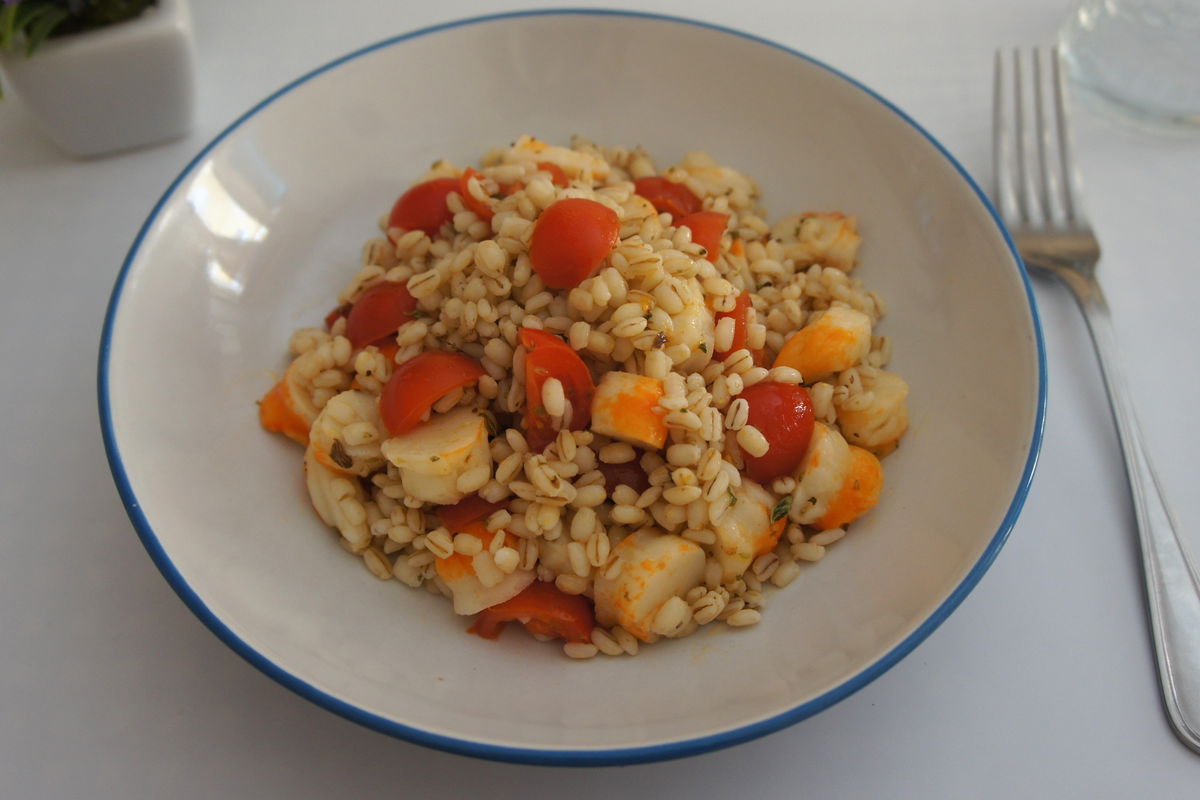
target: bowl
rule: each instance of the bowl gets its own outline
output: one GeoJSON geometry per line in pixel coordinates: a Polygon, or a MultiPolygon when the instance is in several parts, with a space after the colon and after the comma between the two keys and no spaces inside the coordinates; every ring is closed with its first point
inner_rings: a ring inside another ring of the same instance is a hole
{"type": "Polygon", "coordinates": [[[99,407],[112,472],[136,531],[165,578],[203,622],[246,660],[297,693],[354,721],[414,742],[473,756],[546,764],[615,764],[679,757],[739,743],[795,723],[845,698],[897,663],[945,619],[986,572],[1015,522],[1032,478],[1044,417],[1045,369],[1038,320],[1027,276],[997,215],[966,171],[910,117],[863,85],[800,53],[749,35],[683,19],[597,11],[557,11],[484,16],[404,34],[348,55],[290,83],[247,112],[200,152],[166,190],[135,239],[117,279],[104,327],[99,366],[99,407]],[[465,163],[524,132],[561,143],[577,132],[604,144],[644,145],[664,165],[697,148],[760,179],[767,208],[777,217],[806,208],[840,209],[857,216],[865,238],[858,275],[889,302],[882,328],[896,342],[892,367],[910,382],[911,427],[900,450],[889,457],[883,501],[821,562],[771,597],[762,623],[740,631],[724,627],[642,649],[638,657],[571,662],[556,647],[511,634],[494,643],[469,635],[443,599],[372,578],[357,559],[346,558],[308,506],[296,446],[259,429],[255,405],[282,366],[290,331],[319,321],[358,262],[358,251],[398,193],[438,157],[465,163]],[[736,101],[719,111],[692,90],[736,101]],[[397,94],[395,75],[422,74],[397,94]]]}

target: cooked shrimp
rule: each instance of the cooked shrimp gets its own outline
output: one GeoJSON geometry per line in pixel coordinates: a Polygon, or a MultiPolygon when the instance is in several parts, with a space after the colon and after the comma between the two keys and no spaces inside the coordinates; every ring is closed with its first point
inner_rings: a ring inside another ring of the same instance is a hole
{"type": "Polygon", "coordinates": [[[309,446],[318,461],[334,471],[366,477],[384,465],[384,459],[380,450],[381,433],[384,429],[375,397],[363,391],[349,390],[332,397],[314,420],[309,435],[309,446]]]}
{"type": "MultiPolygon", "coordinates": [[[[512,598],[532,583],[536,576],[533,570],[516,570],[506,574],[496,566],[487,548],[494,534],[486,529],[481,523],[475,522],[466,526],[455,535],[470,535],[480,539],[483,549],[473,556],[455,552],[444,558],[437,558],[434,563],[438,575],[451,591],[455,613],[462,615],[471,615],[512,598]]],[[[505,545],[516,548],[516,537],[505,532],[505,545]]]]}
{"type": "Polygon", "coordinates": [[[522,135],[502,157],[503,163],[517,164],[533,166],[540,162],[548,162],[560,167],[569,178],[578,178],[585,181],[600,181],[609,175],[609,162],[590,153],[550,144],[527,135],[522,135]]]}
{"type": "Polygon", "coordinates": [[[877,504],[883,487],[883,473],[881,465],[877,457],[865,449],[851,445],[849,449],[850,455],[850,468],[838,492],[828,504],[825,513],[814,523],[814,527],[825,530],[844,526],[860,517],[877,504]]]}
{"type": "Polygon", "coordinates": [[[792,520],[824,530],[845,525],[864,514],[878,502],[883,483],[882,468],[877,458],[865,449],[849,445],[837,430],[817,421],[808,451],[797,473],[798,484],[794,492],[790,516],[792,520]]]}
{"type": "Polygon", "coordinates": [[[663,382],[651,377],[617,371],[605,373],[596,389],[591,410],[591,428],[595,432],[653,450],[660,449],[665,444],[668,433],[663,410],[658,406],[663,394],[663,382]]]}
{"type": "Polygon", "coordinates": [[[839,427],[849,442],[866,449],[881,457],[892,451],[909,425],[906,403],[908,384],[904,379],[894,373],[878,368],[863,366],[856,370],[861,388],[858,393],[834,393],[833,400],[839,427]]]}
{"type": "Polygon", "coordinates": [[[793,494],[790,517],[793,521],[811,525],[823,517],[832,501],[839,492],[851,469],[851,456],[849,444],[836,429],[821,422],[815,422],[809,446],[803,461],[796,472],[797,486],[793,494]]]}
{"type": "Polygon", "coordinates": [[[771,521],[776,498],[758,484],[748,478],[743,478],[740,487],[731,490],[736,501],[713,527],[717,540],[713,548],[713,555],[723,569],[722,581],[728,583],[741,576],[757,556],[770,551],[776,546],[786,524],[786,520],[771,521]]]}
{"type": "Polygon", "coordinates": [[[685,346],[692,355],[678,365],[678,369],[684,373],[702,370],[710,361],[715,350],[715,320],[713,312],[708,306],[702,289],[693,282],[678,281],[675,285],[676,291],[682,303],[682,311],[671,314],[675,329],[669,338],[668,344],[673,348],[678,345],[685,346]]]}
{"type": "Polygon", "coordinates": [[[372,537],[367,525],[365,503],[366,499],[362,486],[358,480],[327,468],[318,459],[313,449],[309,447],[305,451],[304,464],[306,484],[312,504],[321,520],[338,531],[356,553],[363,552],[371,543],[372,537]]]}
{"type": "Polygon", "coordinates": [[[856,230],[856,219],[838,212],[826,213],[807,213],[783,218],[771,230],[771,236],[782,244],[784,257],[792,259],[799,269],[815,263],[849,272],[854,268],[861,239],[856,230]]]}
{"type": "Polygon", "coordinates": [[[350,342],[343,337],[333,337],[321,330],[303,329],[293,336],[293,349],[298,353],[289,365],[283,377],[262,399],[259,413],[260,423],[266,430],[283,433],[301,444],[307,444],[311,427],[325,403],[331,397],[349,386],[351,377],[343,368],[349,361],[351,353],[350,342]]]}
{"type": "Polygon", "coordinates": [[[698,196],[729,197],[732,205],[748,205],[759,193],[759,188],[755,182],[747,176],[730,167],[722,165],[706,153],[696,152],[688,152],[678,166],[667,171],[666,176],[672,180],[677,180],[681,177],[695,184],[698,196]],[[674,175],[677,171],[685,174],[678,177],[674,175]]]}
{"type": "Polygon", "coordinates": [[[439,505],[453,504],[481,488],[492,478],[492,466],[485,420],[471,409],[460,407],[443,414],[434,414],[431,419],[409,432],[386,439],[381,445],[382,455],[400,470],[403,486],[408,496],[439,505]]]}
{"type": "Polygon", "coordinates": [[[697,545],[681,537],[651,529],[643,529],[623,539],[613,550],[620,558],[621,566],[615,577],[600,576],[595,580],[594,589],[597,622],[607,626],[618,624],[643,641],[650,642],[657,638],[651,629],[655,616],[664,603],[674,597],[681,597],[702,581],[706,562],[704,551],[697,545]]]}
{"type": "Polygon", "coordinates": [[[833,373],[848,369],[862,362],[870,351],[872,326],[870,317],[864,313],[839,304],[811,316],[807,324],[788,339],[776,358],[774,365],[791,367],[799,371],[807,383],[818,381],[833,373]]]}

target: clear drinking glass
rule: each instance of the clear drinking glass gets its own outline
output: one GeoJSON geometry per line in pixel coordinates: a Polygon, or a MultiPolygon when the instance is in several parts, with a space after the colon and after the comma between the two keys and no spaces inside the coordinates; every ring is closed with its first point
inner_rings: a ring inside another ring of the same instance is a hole
{"type": "Polygon", "coordinates": [[[1124,115],[1155,126],[1200,131],[1200,0],[1083,0],[1077,4],[1060,33],[1059,42],[1069,76],[1082,92],[1124,115]]]}

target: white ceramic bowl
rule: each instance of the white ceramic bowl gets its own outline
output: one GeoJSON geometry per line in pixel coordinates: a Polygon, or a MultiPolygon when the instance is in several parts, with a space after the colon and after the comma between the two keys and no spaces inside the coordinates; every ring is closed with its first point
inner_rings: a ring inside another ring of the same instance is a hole
{"type": "Polygon", "coordinates": [[[373,728],[424,744],[472,755],[544,763],[626,763],[687,755],[747,740],[809,716],[857,690],[897,662],[943,621],[985,572],[1015,521],[1032,476],[1043,420],[1045,375],[1039,328],[1027,279],[995,212],[964,170],[910,118],[871,91],[822,64],[770,42],[689,21],[619,13],[558,12],[504,15],[449,24],[388,40],[319,69],[265,99],[206,147],[169,188],[138,235],[116,283],[103,335],[100,365],[100,411],[113,472],[138,534],[168,580],[201,620],[248,661],[311,700],[373,728]],[[771,599],[763,623],[740,632],[721,627],[644,649],[637,658],[570,662],[559,650],[511,633],[494,644],[469,635],[443,599],[372,578],[317,521],[304,494],[298,448],[259,429],[255,403],[283,365],[289,332],[320,320],[394,197],[436,157],[469,164],[487,148],[527,132],[561,142],[577,131],[603,143],[644,144],[663,164],[698,148],[759,178],[774,216],[815,207],[857,214],[865,238],[860,276],[890,303],[882,329],[896,340],[893,367],[911,382],[911,428],[900,450],[886,461],[887,483],[881,504],[817,565],[771,599]],[[396,75],[420,74],[397,94],[396,75]],[[731,98],[718,111],[704,97],[731,98]]]}

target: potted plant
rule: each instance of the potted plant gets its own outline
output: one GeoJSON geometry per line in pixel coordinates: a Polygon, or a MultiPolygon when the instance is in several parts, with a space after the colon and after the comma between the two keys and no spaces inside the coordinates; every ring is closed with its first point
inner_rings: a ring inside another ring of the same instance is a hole
{"type": "Polygon", "coordinates": [[[195,90],[194,46],[186,0],[0,0],[0,77],[4,90],[20,98],[48,137],[66,152],[81,156],[93,156],[147,145],[184,135],[192,125],[195,90]]]}

